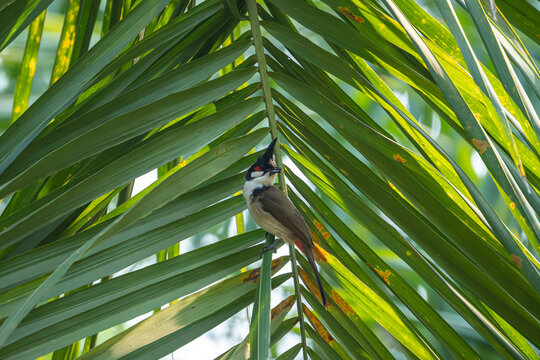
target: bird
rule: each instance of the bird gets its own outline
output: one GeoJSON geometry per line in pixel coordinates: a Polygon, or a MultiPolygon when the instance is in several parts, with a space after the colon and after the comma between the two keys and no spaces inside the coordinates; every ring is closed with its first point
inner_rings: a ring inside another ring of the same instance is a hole
{"type": "Polygon", "coordinates": [[[258,157],[245,174],[245,181],[243,187],[243,195],[246,201],[249,212],[257,225],[267,232],[279,238],[270,246],[265,246],[262,251],[274,250],[274,246],[282,240],[293,245],[298,240],[314,273],[325,309],[327,308],[327,302],[313,252],[314,246],[310,232],[304,219],[298,210],[285,194],[277,187],[273,185],[277,174],[282,172],[273,159],[274,149],[277,139],[275,137],[263,154],[258,157]]]}

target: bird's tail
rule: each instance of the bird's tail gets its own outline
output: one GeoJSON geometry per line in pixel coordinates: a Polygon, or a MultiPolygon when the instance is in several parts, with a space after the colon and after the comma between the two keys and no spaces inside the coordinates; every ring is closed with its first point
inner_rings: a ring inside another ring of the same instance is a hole
{"type": "Polygon", "coordinates": [[[325,309],[327,309],[327,301],[323,287],[315,260],[314,259],[313,252],[312,250],[310,251],[305,251],[306,256],[311,267],[314,273],[316,279],[320,293],[322,302],[325,309]]]}

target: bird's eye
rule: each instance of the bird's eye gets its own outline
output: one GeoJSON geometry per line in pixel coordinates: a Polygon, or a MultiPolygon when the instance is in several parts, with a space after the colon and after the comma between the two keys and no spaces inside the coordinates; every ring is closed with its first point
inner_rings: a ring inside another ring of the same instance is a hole
{"type": "Polygon", "coordinates": [[[258,166],[257,166],[253,168],[255,169],[253,170],[257,171],[261,171],[262,169],[258,166]]]}

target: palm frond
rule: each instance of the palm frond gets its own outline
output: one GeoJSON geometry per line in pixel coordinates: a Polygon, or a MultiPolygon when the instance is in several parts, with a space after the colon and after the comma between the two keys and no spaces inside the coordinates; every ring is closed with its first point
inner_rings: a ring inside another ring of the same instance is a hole
{"type": "Polygon", "coordinates": [[[46,20],[60,11],[50,0],[14,1],[0,5],[0,72],[11,49],[19,49],[11,110],[0,144],[0,359],[36,358],[50,354],[51,359],[161,358],[247,311],[246,331],[222,349],[212,349],[215,359],[387,359],[402,358],[441,359],[539,359],[540,247],[540,125],[537,113],[540,96],[537,30],[538,8],[526,1],[435,1],[436,8],[410,0],[327,0],[207,1],[173,0],[125,1],[64,1],[62,27],[52,48],[43,45],[50,31],[46,20]],[[329,306],[325,310],[303,251],[289,245],[279,258],[261,250],[274,240],[243,216],[246,206],[240,192],[244,174],[270,138],[278,138],[275,161],[286,169],[278,184],[306,219],[315,243],[316,256],[329,306]],[[51,57],[46,84],[37,89],[44,66],[43,50],[51,57]],[[476,175],[469,157],[484,165],[490,179],[476,175]],[[135,192],[140,177],[153,171],[157,176],[135,192]],[[145,315],[128,329],[117,327],[145,315]],[[212,241],[199,240],[212,233],[212,241]]]}

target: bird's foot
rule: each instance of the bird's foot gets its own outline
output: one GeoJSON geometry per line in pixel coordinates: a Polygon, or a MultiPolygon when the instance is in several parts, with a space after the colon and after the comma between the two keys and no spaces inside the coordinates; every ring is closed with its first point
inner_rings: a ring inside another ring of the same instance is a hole
{"type": "Polygon", "coordinates": [[[270,245],[268,245],[264,246],[260,254],[261,259],[263,255],[268,251],[272,250],[274,252],[272,253],[277,253],[277,251],[275,248],[275,247],[281,240],[280,238],[270,245]]]}
{"type": "Polygon", "coordinates": [[[277,251],[274,247],[274,245],[270,245],[268,246],[264,246],[261,253],[261,257],[265,252],[272,250],[273,253],[277,253],[277,251]]]}

